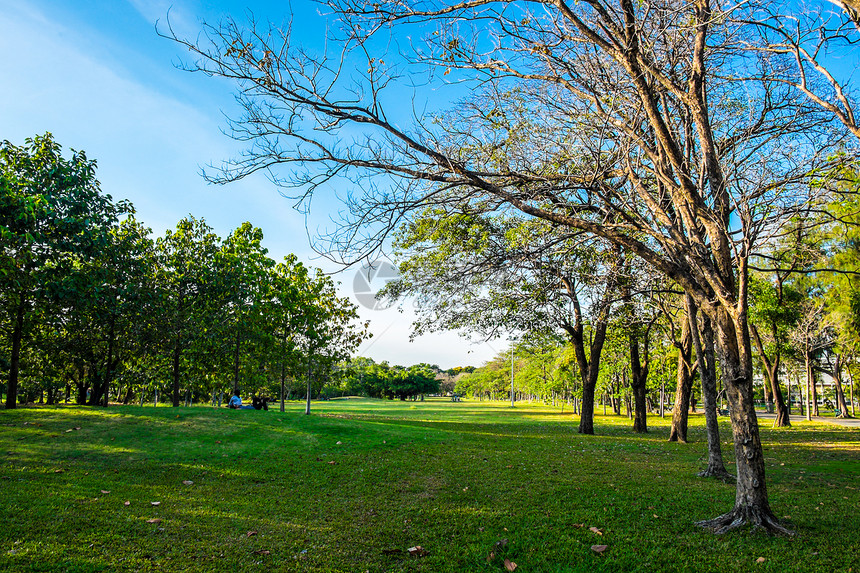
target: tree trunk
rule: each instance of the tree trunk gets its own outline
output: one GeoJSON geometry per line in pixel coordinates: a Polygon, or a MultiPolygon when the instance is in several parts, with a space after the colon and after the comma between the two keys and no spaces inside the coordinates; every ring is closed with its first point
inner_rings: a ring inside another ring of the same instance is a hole
{"type": "Polygon", "coordinates": [[[769,506],[765,475],[765,464],[754,405],[751,346],[745,313],[740,313],[736,320],[721,306],[716,309],[717,329],[717,342],[723,381],[730,407],[737,472],[735,505],[731,511],[714,519],[699,522],[700,525],[720,534],[749,523],[768,531],[790,534],[778,521],[769,506]]]}
{"type": "Polygon", "coordinates": [[[805,354],[807,375],[808,393],[808,401],[811,401],[809,416],[820,416],[817,395],[817,387],[815,377],[813,358],[811,352],[807,351],[805,354]]]}
{"type": "Polygon", "coordinates": [[[848,413],[848,405],[846,400],[842,381],[843,365],[844,363],[840,354],[835,354],[835,361],[833,371],[833,378],[835,389],[836,408],[839,412],[838,417],[843,418],[848,418],[852,417],[848,413]]]}
{"type": "Polygon", "coordinates": [[[11,356],[5,408],[8,409],[15,409],[17,405],[18,378],[19,374],[21,345],[23,336],[24,316],[25,307],[26,303],[23,295],[20,295],[19,303],[16,311],[12,333],[11,356]]]}
{"type": "Polygon", "coordinates": [[[774,427],[791,427],[789,412],[785,400],[779,385],[779,373],[781,357],[780,353],[776,352],[772,358],[767,356],[762,340],[755,325],[750,325],[750,331],[754,340],[763,364],[763,369],[765,377],[765,388],[770,384],[773,400],[772,402],[775,407],[775,415],[774,427]]]}
{"type": "Polygon", "coordinates": [[[311,411],[311,393],[312,389],[311,378],[311,360],[309,352],[308,359],[307,383],[306,406],[305,415],[309,415],[311,411]]]}
{"type": "Polygon", "coordinates": [[[634,400],[634,414],[633,431],[637,433],[647,433],[646,387],[647,375],[647,368],[643,368],[641,362],[639,352],[639,335],[638,330],[639,324],[630,325],[629,338],[629,345],[631,369],[631,384],[634,400]]]}
{"type": "Polygon", "coordinates": [[[675,400],[670,431],[669,441],[687,442],[688,416],[693,379],[693,373],[691,369],[692,351],[692,336],[690,330],[690,321],[685,317],[682,327],[681,338],[679,342],[679,354],[677,364],[677,382],[675,400]]]}
{"type": "Polygon", "coordinates": [[[239,381],[240,359],[240,330],[237,323],[235,344],[234,353],[234,372],[233,391],[234,395],[237,395],[239,391],[239,381]]]}
{"type": "Polygon", "coordinates": [[[706,469],[697,474],[701,477],[713,477],[728,482],[734,481],[734,477],[727,471],[722,456],[717,412],[716,365],[714,334],[710,319],[706,315],[702,315],[702,325],[700,330],[697,318],[698,309],[691,298],[687,297],[686,302],[687,312],[693,344],[696,352],[702,386],[703,409],[705,414],[708,446],[708,464],[706,469]]]}
{"type": "Polygon", "coordinates": [[[179,407],[180,403],[180,364],[181,350],[180,341],[178,338],[175,342],[173,354],[173,365],[172,402],[173,407],[179,407]]]}

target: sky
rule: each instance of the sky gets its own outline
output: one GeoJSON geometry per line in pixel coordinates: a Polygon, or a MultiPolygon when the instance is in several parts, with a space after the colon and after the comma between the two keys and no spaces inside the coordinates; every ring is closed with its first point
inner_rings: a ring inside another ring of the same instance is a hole
{"type": "Polygon", "coordinates": [[[387,309],[371,309],[366,289],[376,290],[384,284],[383,273],[367,283],[355,278],[360,269],[342,269],[312,252],[308,233],[328,224],[330,205],[317,205],[308,217],[295,211],[263,175],[224,186],[207,185],[200,174],[202,168],[235,156],[242,147],[222,133],[226,116],[236,109],[230,83],[177,69],[176,65],[184,55],[178,45],[156,35],[156,21],[162,29],[167,16],[179,35],[193,38],[199,33],[202,21],[215,22],[228,15],[243,20],[247,10],[259,18],[280,22],[290,18],[302,44],[320,46],[326,34],[326,21],[314,3],[303,0],[290,3],[276,1],[128,0],[0,0],[0,113],[0,138],[21,146],[26,138],[50,131],[64,149],[82,150],[99,164],[97,174],[102,189],[116,200],[129,199],[137,210],[136,216],[158,236],[189,214],[202,218],[223,238],[246,220],[263,230],[269,255],[277,261],[292,252],[308,265],[322,268],[340,282],[340,291],[358,305],[361,318],[370,321],[374,336],[360,347],[356,354],[403,365],[425,362],[448,368],[460,365],[480,365],[505,349],[505,341],[469,342],[451,332],[423,336],[410,343],[409,336],[413,314],[411,300],[387,309]]]}

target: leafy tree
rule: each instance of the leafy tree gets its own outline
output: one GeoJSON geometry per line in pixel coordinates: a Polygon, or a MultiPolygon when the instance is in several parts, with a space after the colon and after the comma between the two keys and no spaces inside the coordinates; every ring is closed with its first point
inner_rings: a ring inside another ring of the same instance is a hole
{"type": "MultiPolygon", "coordinates": [[[[260,349],[265,343],[262,339],[266,334],[264,310],[265,297],[270,293],[271,269],[275,263],[266,255],[268,250],[262,247],[263,232],[246,221],[225,239],[218,252],[214,262],[224,298],[221,302],[221,312],[225,314],[220,330],[223,334],[222,340],[229,343],[223,354],[232,357],[232,392],[238,393],[243,342],[256,343],[260,349]]],[[[251,366],[259,370],[259,363],[251,366]]]]}
{"type": "Polygon", "coordinates": [[[221,283],[216,271],[215,263],[220,241],[205,221],[190,216],[181,220],[174,231],[168,230],[165,235],[156,239],[155,252],[156,269],[153,283],[157,297],[151,317],[155,335],[161,348],[169,355],[172,382],[171,395],[173,407],[178,407],[180,403],[180,385],[183,354],[216,330],[218,318],[216,314],[221,292],[221,283]]]}
{"type": "Polygon", "coordinates": [[[62,149],[50,133],[27,140],[21,148],[5,140],[0,145],[0,264],[0,302],[3,306],[10,353],[6,407],[14,408],[16,404],[21,351],[32,326],[32,320],[41,305],[63,298],[75,297],[83,285],[80,279],[80,266],[89,262],[108,244],[108,229],[128,207],[126,203],[113,203],[110,196],[102,194],[95,176],[96,161],[89,160],[84,152],[74,150],[68,159],[63,157],[62,149]]]}

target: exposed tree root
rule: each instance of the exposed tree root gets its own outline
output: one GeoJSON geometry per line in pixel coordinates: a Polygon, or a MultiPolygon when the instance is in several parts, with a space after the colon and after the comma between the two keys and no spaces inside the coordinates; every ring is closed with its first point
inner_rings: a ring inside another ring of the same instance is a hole
{"type": "Polygon", "coordinates": [[[731,484],[736,482],[736,477],[728,472],[724,467],[716,466],[710,466],[697,474],[699,477],[712,478],[731,484]]]}
{"type": "Polygon", "coordinates": [[[770,511],[751,506],[735,507],[732,511],[713,519],[698,522],[695,524],[709,530],[716,534],[721,534],[751,524],[754,530],[760,528],[772,535],[780,535],[793,536],[794,532],[781,525],[777,519],[770,511]]]}

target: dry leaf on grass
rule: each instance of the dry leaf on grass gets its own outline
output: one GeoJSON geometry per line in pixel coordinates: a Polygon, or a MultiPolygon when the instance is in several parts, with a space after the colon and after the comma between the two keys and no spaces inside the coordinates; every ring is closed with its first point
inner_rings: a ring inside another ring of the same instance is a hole
{"type": "Polygon", "coordinates": [[[256,531],[248,531],[246,535],[246,537],[250,537],[256,535],[257,535],[258,532],[256,531]]]}
{"type": "Polygon", "coordinates": [[[756,560],[757,563],[762,563],[766,561],[767,560],[763,557],[758,557],[756,560]]]}
{"type": "Polygon", "coordinates": [[[603,553],[609,547],[606,545],[591,545],[591,550],[597,553],[603,553]]]}
{"type": "Polygon", "coordinates": [[[429,552],[420,545],[411,547],[407,551],[411,556],[415,557],[419,557],[426,556],[429,552]]]}
{"type": "Polygon", "coordinates": [[[112,493],[108,490],[101,490],[100,489],[101,493],[106,495],[112,493]]]}
{"type": "Polygon", "coordinates": [[[488,555],[487,557],[487,561],[488,563],[492,562],[495,558],[495,552],[491,551],[488,555]]]}
{"type": "Polygon", "coordinates": [[[150,502],[152,506],[158,506],[162,503],[159,501],[154,501],[150,502]]]}
{"type": "Polygon", "coordinates": [[[603,535],[603,531],[596,527],[591,526],[593,527],[589,527],[589,530],[598,535],[603,535]]]}
{"type": "Polygon", "coordinates": [[[271,553],[271,551],[267,550],[258,550],[254,551],[254,554],[261,555],[270,555],[271,553]]]}
{"type": "Polygon", "coordinates": [[[131,504],[131,502],[127,500],[127,501],[124,502],[124,506],[130,506],[131,504]]]}
{"type": "Polygon", "coordinates": [[[506,571],[511,572],[515,571],[517,568],[517,564],[505,558],[504,562],[504,566],[506,570],[506,571]]]}
{"type": "Polygon", "coordinates": [[[193,485],[194,482],[190,480],[184,480],[182,483],[185,485],[193,485]]]}
{"type": "Polygon", "coordinates": [[[162,519],[158,518],[154,518],[147,520],[147,523],[153,524],[157,524],[162,522],[162,519]]]}

